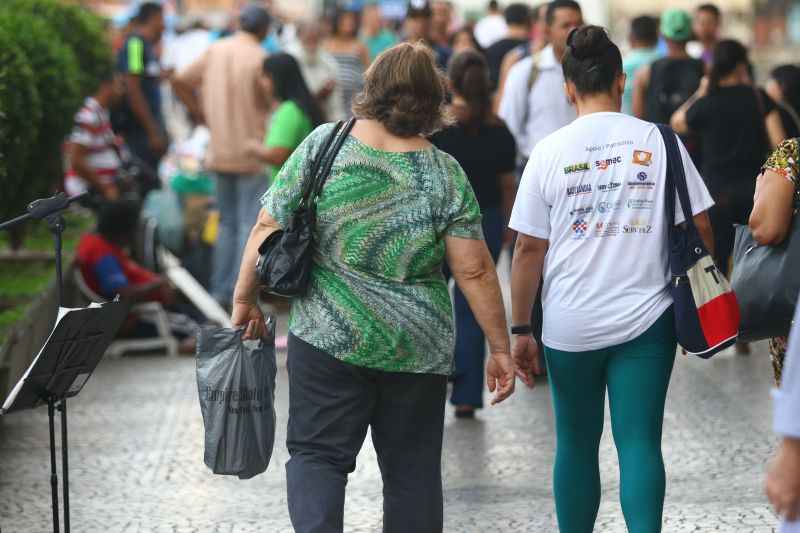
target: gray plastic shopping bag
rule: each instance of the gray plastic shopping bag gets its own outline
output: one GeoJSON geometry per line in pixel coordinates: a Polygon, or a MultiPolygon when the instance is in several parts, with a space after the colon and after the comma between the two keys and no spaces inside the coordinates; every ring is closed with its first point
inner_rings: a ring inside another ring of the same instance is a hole
{"type": "Polygon", "coordinates": [[[202,328],[199,335],[197,350],[197,377],[200,403],[205,429],[205,445],[204,462],[215,474],[236,475],[241,479],[248,479],[266,470],[273,450],[276,419],[274,404],[276,369],[274,337],[274,323],[271,319],[268,323],[269,339],[259,341],[242,339],[243,330],[216,327],[202,328]]]}

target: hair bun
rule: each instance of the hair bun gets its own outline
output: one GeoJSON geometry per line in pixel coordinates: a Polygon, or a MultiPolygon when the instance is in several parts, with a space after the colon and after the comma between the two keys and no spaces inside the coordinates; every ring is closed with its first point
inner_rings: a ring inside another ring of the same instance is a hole
{"type": "Polygon", "coordinates": [[[613,44],[605,30],[598,26],[586,26],[572,30],[567,41],[571,55],[577,59],[582,60],[602,56],[613,44]]]}

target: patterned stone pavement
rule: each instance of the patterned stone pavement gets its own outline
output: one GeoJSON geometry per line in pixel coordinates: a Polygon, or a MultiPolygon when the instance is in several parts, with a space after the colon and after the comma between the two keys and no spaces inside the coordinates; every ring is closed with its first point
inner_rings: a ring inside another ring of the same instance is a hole
{"type": "MultiPolygon", "coordinates": [[[[279,360],[278,434],[272,463],[266,473],[246,481],[212,475],[202,463],[203,433],[192,358],[130,357],[103,361],[80,397],[71,403],[70,418],[72,523],[74,532],[134,533],[291,532],[286,506],[283,465],[287,458],[284,440],[287,411],[287,386],[283,356],[279,360]]],[[[664,532],[774,532],[774,519],[761,490],[764,467],[775,441],[770,429],[770,369],[765,346],[759,344],[751,357],[722,354],[710,361],[680,357],[677,361],[666,413],[664,447],[669,476],[664,532]]],[[[478,532],[501,531],[555,532],[554,505],[550,494],[553,428],[548,389],[544,383],[532,391],[521,389],[507,403],[482,411],[476,421],[456,421],[447,409],[444,461],[447,532],[478,532]]],[[[50,530],[49,467],[46,409],[7,415],[0,423],[0,529],[5,533],[30,533],[50,530]]],[[[368,438],[348,487],[346,532],[380,532],[381,516],[381,485],[373,451],[368,438]]],[[[602,444],[603,497],[596,532],[625,532],[619,504],[616,458],[608,423],[602,444]]]]}

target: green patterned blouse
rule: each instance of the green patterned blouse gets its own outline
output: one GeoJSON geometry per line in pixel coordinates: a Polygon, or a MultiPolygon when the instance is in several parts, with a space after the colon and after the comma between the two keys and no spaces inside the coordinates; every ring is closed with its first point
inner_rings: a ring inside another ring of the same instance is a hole
{"type": "MultiPolygon", "coordinates": [[[[481,217],[476,197],[461,167],[452,157],[434,148],[410,152],[385,152],[368,146],[351,136],[344,143],[318,201],[313,270],[307,295],[293,300],[289,328],[296,337],[345,362],[374,369],[397,372],[448,374],[452,371],[454,340],[451,303],[442,270],[445,253],[445,235],[482,240],[481,217]]],[[[332,125],[319,126],[291,155],[262,200],[265,209],[283,226],[300,200],[303,180],[332,125]]]]}

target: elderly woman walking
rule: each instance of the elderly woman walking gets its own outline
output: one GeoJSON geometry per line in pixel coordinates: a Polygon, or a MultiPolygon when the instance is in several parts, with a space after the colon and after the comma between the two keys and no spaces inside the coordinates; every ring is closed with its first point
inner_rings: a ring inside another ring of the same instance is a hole
{"type": "MultiPolygon", "coordinates": [[[[352,109],[359,119],[340,151],[318,200],[313,269],[307,294],[292,301],[288,362],[290,389],[287,478],[289,511],[295,531],[305,533],[342,532],[345,485],[369,427],[384,482],[384,532],[440,533],[443,527],[441,456],[446,384],[453,367],[454,340],[451,303],[441,268],[447,263],[487,337],[491,351],[486,380],[496,403],[508,397],[514,390],[514,372],[500,290],[492,258],[482,237],[480,209],[467,177],[454,159],[431,145],[425,138],[444,122],[445,86],[430,51],[421,44],[401,44],[381,54],[365,75],[365,87],[352,109]]],[[[263,318],[257,306],[255,266],[258,246],[266,236],[285,224],[300,199],[303,180],[307,179],[312,160],[333,127],[328,124],[316,129],[291,156],[262,200],[263,206],[245,251],[234,300],[233,323],[247,327],[247,337],[263,332],[263,318]]]]}

